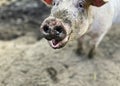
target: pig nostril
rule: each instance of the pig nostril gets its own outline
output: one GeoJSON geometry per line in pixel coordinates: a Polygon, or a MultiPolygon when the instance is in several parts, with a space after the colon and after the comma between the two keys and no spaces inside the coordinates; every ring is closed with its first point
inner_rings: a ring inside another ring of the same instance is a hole
{"type": "Polygon", "coordinates": [[[50,30],[49,26],[45,25],[43,28],[43,29],[45,33],[49,33],[50,31],[50,30]]]}
{"type": "Polygon", "coordinates": [[[63,27],[61,26],[57,26],[53,29],[56,31],[56,35],[58,35],[63,32],[63,27]]]}

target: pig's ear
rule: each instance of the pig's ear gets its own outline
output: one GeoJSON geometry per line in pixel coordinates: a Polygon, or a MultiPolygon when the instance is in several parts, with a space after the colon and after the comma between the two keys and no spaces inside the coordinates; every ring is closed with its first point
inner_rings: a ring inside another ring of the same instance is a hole
{"type": "Polygon", "coordinates": [[[103,5],[109,1],[110,0],[90,0],[92,5],[95,6],[99,7],[103,5]]]}
{"type": "Polygon", "coordinates": [[[51,6],[53,1],[54,0],[42,0],[47,6],[51,6]]]}

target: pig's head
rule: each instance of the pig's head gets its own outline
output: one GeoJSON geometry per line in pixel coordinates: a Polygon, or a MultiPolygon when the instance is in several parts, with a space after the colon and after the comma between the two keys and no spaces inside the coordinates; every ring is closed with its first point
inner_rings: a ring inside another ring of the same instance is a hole
{"type": "Polygon", "coordinates": [[[80,29],[79,34],[81,37],[86,32],[90,24],[91,19],[90,18],[91,15],[89,13],[89,9],[90,5],[96,6],[99,7],[105,4],[105,1],[103,0],[43,0],[43,2],[49,6],[51,6],[52,7],[50,16],[44,20],[40,28],[40,30],[44,37],[45,38],[47,39],[51,47],[55,49],[58,49],[64,46],[65,46],[65,45],[68,41],[70,37],[72,30],[74,31],[74,29],[78,28],[80,29]]]}

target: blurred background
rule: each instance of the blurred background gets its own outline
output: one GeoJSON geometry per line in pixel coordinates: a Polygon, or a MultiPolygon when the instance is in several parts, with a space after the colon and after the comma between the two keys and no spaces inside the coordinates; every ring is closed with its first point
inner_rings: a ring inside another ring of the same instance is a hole
{"type": "Polygon", "coordinates": [[[0,31],[0,39],[3,40],[9,40],[16,39],[18,37],[29,34],[30,33],[35,35],[37,39],[40,39],[40,35],[39,30],[40,25],[44,18],[47,17],[49,12],[50,12],[49,8],[44,5],[40,0],[0,0],[0,22],[1,26],[0,31]],[[2,26],[5,26],[3,29],[2,26]]]}
{"type": "Polygon", "coordinates": [[[48,44],[46,40],[42,39],[42,37],[39,31],[39,28],[42,22],[50,13],[50,8],[49,8],[42,3],[41,0],[0,0],[0,86],[120,86],[120,28],[119,30],[120,26],[119,24],[114,24],[109,32],[105,37],[99,47],[97,51],[97,53],[94,59],[88,59],[86,55],[82,55],[80,56],[75,53],[76,45],[76,40],[73,40],[68,43],[65,47],[59,50],[53,50],[48,44]]]}

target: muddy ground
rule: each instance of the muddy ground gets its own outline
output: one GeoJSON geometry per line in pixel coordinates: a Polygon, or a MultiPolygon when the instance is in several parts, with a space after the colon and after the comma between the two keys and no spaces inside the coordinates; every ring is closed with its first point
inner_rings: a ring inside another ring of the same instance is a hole
{"type": "MultiPolygon", "coordinates": [[[[46,40],[42,39],[41,35],[39,33],[39,25],[44,17],[42,13],[40,16],[36,18],[36,17],[32,19],[27,16],[28,21],[21,22],[21,17],[15,16],[12,19],[11,16],[7,16],[7,18],[2,17],[0,25],[0,86],[120,86],[120,34],[120,25],[113,25],[112,29],[110,31],[105,37],[99,47],[97,51],[97,55],[92,59],[88,59],[86,55],[83,55],[79,56],[75,53],[76,45],[76,40],[71,41],[63,48],[59,50],[53,50],[48,44],[46,40]],[[38,18],[42,18],[41,19],[37,21],[38,18]]],[[[16,10],[15,12],[11,12],[15,14],[16,10]]]]}

